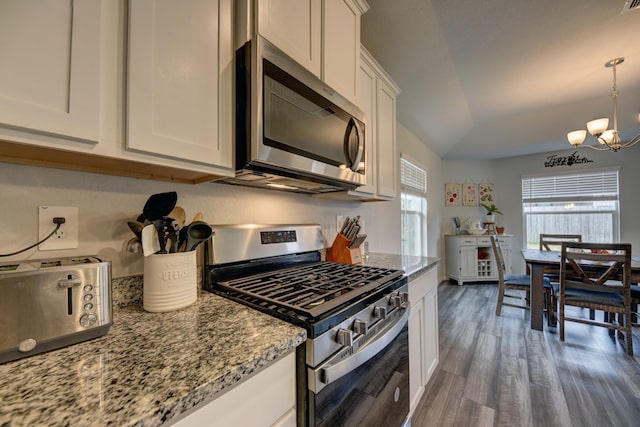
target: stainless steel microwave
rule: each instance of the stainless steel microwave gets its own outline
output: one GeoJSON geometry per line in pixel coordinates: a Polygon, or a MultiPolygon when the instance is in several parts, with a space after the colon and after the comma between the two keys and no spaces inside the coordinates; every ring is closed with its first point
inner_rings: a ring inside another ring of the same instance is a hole
{"type": "Polygon", "coordinates": [[[322,193],[353,189],[366,183],[365,158],[366,154],[365,135],[365,119],[362,111],[262,37],[257,36],[236,51],[236,106],[235,153],[236,177],[223,181],[233,184],[267,187],[307,193],[322,193]]]}

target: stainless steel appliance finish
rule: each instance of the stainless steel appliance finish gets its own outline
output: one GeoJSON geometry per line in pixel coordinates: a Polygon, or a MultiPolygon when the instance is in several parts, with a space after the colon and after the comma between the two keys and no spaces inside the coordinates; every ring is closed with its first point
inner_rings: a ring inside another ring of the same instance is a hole
{"type": "Polygon", "coordinates": [[[107,333],[112,323],[111,286],[111,262],[94,256],[9,262],[0,264],[0,363],[14,360],[101,336],[107,333]]]}
{"type": "Polygon", "coordinates": [[[321,261],[320,225],[282,225],[214,226],[214,238],[206,246],[204,288],[307,329],[308,340],[297,352],[298,425],[376,425],[382,419],[389,426],[401,426],[409,411],[407,326],[409,313],[407,280],[402,271],[359,265],[350,265],[321,261]],[[365,418],[344,418],[345,407],[352,416],[363,415],[365,418]],[[376,411],[366,409],[373,401],[376,411]]]}
{"type": "Polygon", "coordinates": [[[282,189],[306,193],[321,193],[353,189],[366,183],[365,158],[366,154],[364,114],[355,106],[260,36],[256,37],[238,50],[236,56],[236,177],[218,181],[233,184],[282,189]]]}

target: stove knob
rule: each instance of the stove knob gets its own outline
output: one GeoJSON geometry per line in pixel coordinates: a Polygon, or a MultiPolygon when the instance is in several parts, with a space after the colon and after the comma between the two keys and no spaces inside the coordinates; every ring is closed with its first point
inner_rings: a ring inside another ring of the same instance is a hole
{"type": "Polygon", "coordinates": [[[390,297],[390,305],[393,307],[401,308],[399,307],[401,307],[403,303],[402,296],[399,294],[395,294],[390,297]]]}
{"type": "Polygon", "coordinates": [[[353,329],[355,333],[359,334],[366,335],[368,331],[368,326],[366,321],[358,319],[357,318],[354,322],[353,329]]]}
{"type": "Polygon", "coordinates": [[[408,303],[409,301],[409,296],[408,292],[401,292],[400,294],[402,298],[402,301],[408,303]]]}
{"type": "Polygon", "coordinates": [[[339,329],[337,333],[336,340],[338,343],[344,346],[350,346],[353,344],[353,340],[352,331],[347,329],[339,329]]]}
{"type": "Polygon", "coordinates": [[[383,319],[385,319],[387,316],[387,311],[386,307],[376,306],[374,308],[373,314],[374,318],[383,319]]]}

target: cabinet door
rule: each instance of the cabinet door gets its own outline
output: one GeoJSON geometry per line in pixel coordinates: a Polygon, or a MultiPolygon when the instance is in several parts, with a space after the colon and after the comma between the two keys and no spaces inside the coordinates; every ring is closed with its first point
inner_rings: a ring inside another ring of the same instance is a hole
{"type": "Polygon", "coordinates": [[[423,384],[426,385],[437,367],[439,362],[439,346],[438,323],[438,294],[437,285],[425,295],[423,311],[424,315],[423,327],[424,335],[423,358],[423,384]]]}
{"type": "Polygon", "coordinates": [[[363,58],[360,67],[360,77],[358,81],[358,99],[357,104],[363,111],[365,115],[365,161],[366,185],[358,187],[355,193],[362,193],[366,195],[372,195],[376,193],[377,187],[377,176],[375,167],[376,163],[376,146],[375,127],[376,119],[375,114],[376,110],[375,105],[376,75],[374,70],[370,64],[363,58]]]}
{"type": "Polygon", "coordinates": [[[378,80],[377,97],[377,131],[376,135],[377,139],[377,149],[378,195],[389,198],[393,198],[396,196],[397,168],[396,142],[396,106],[395,99],[396,95],[395,91],[381,80],[378,80]]]}
{"type": "Polygon", "coordinates": [[[0,68],[0,126],[4,125],[69,137],[92,142],[98,142],[99,116],[101,2],[97,0],[75,1],[51,1],[6,1],[0,3],[0,27],[4,35],[0,37],[0,57],[2,61],[0,68]]]}
{"type": "Polygon", "coordinates": [[[323,58],[323,69],[322,78],[327,84],[352,102],[357,102],[357,86],[360,58],[360,13],[350,0],[323,0],[323,44],[322,49],[324,53],[323,58]]]}
{"type": "Polygon", "coordinates": [[[181,427],[200,427],[204,426],[215,427],[242,426],[269,426],[273,425],[286,426],[295,425],[295,399],[295,352],[284,357],[208,403],[202,404],[182,415],[174,425],[181,427]]]}
{"type": "Polygon", "coordinates": [[[282,50],[293,59],[317,76],[321,77],[321,0],[258,0],[258,33],[282,50]]]}
{"type": "Polygon", "coordinates": [[[423,350],[425,346],[424,339],[424,330],[423,332],[424,323],[423,301],[421,298],[417,303],[411,306],[411,310],[408,322],[409,344],[410,398],[410,412],[416,407],[422,395],[424,384],[423,379],[425,375],[423,363],[423,350]]]}
{"type": "Polygon", "coordinates": [[[477,247],[473,246],[460,246],[460,276],[464,278],[475,277],[478,275],[477,262],[477,247]]]}
{"type": "Polygon", "coordinates": [[[188,0],[176,2],[137,0],[130,2],[129,33],[127,149],[209,165],[232,167],[232,63],[231,0],[209,1],[188,0]]]}

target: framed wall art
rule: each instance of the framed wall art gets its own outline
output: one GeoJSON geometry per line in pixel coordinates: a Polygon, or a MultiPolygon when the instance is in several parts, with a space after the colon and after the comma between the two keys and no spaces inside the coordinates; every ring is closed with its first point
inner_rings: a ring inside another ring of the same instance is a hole
{"type": "Polygon", "coordinates": [[[457,183],[445,183],[445,207],[454,207],[461,206],[461,185],[457,183]]]}
{"type": "Polygon", "coordinates": [[[478,185],[478,194],[479,202],[485,204],[494,202],[494,183],[482,183],[478,185]]]}
{"type": "Polygon", "coordinates": [[[478,206],[478,188],[477,184],[465,183],[462,189],[462,206],[478,206]]]}

